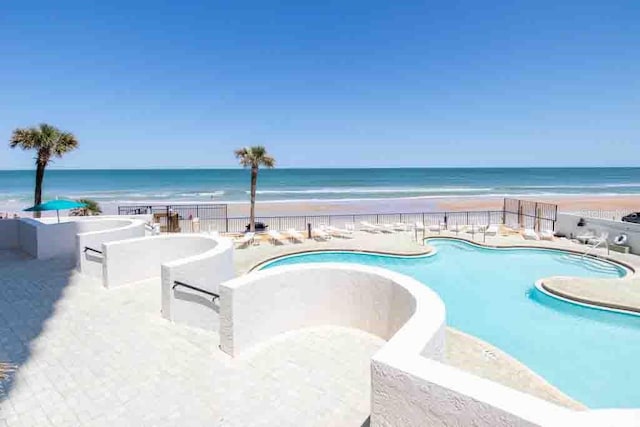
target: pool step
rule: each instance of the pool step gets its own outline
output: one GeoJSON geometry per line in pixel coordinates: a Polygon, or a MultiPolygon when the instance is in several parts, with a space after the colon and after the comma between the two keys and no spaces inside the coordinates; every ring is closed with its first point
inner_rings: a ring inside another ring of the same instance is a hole
{"type": "Polygon", "coordinates": [[[560,256],[560,259],[564,262],[571,263],[575,265],[579,265],[587,269],[596,272],[603,273],[618,274],[620,269],[612,265],[602,261],[596,259],[590,258],[584,258],[578,255],[571,255],[565,254],[560,256]]]}

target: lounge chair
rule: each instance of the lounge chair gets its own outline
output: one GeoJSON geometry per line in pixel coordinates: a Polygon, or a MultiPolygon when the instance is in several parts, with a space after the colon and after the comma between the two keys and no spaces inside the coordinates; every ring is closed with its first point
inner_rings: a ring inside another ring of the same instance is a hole
{"type": "Polygon", "coordinates": [[[522,237],[526,240],[540,240],[540,238],[536,232],[532,229],[525,229],[522,233],[522,237]]]}
{"type": "Polygon", "coordinates": [[[489,226],[481,224],[479,225],[473,225],[472,227],[474,232],[479,233],[485,232],[488,227],[489,226]]]}
{"type": "Polygon", "coordinates": [[[425,230],[425,224],[421,222],[415,222],[413,229],[417,231],[421,231],[425,230]]]}
{"type": "Polygon", "coordinates": [[[356,228],[354,224],[352,223],[346,223],[344,227],[349,233],[353,234],[356,230],[356,228]]]}
{"type": "Polygon", "coordinates": [[[348,238],[352,237],[353,231],[346,229],[342,229],[335,227],[331,226],[327,226],[323,228],[323,232],[324,231],[335,237],[348,238]]]}
{"type": "Polygon", "coordinates": [[[499,226],[496,224],[490,224],[485,231],[485,234],[491,236],[495,236],[498,234],[499,230],[499,226]]]}
{"type": "Polygon", "coordinates": [[[393,224],[394,231],[407,231],[408,229],[408,225],[405,223],[400,222],[393,224]]]}
{"type": "Polygon", "coordinates": [[[461,225],[455,224],[449,228],[449,232],[450,231],[457,233],[463,232],[466,228],[466,225],[461,225]]]}
{"type": "Polygon", "coordinates": [[[585,244],[586,244],[592,239],[596,238],[596,236],[593,230],[587,230],[584,234],[576,236],[576,239],[581,242],[585,244]]]}
{"type": "Polygon", "coordinates": [[[551,241],[554,240],[554,232],[551,230],[542,230],[539,235],[541,240],[547,240],[551,241]]]}
{"type": "Polygon", "coordinates": [[[234,241],[236,245],[238,245],[239,248],[248,246],[254,242],[255,234],[254,232],[248,232],[243,235],[234,241]]]}
{"type": "Polygon", "coordinates": [[[438,225],[430,225],[428,226],[428,230],[431,232],[436,232],[439,234],[441,233],[442,229],[441,225],[437,224],[438,225]]]}
{"type": "Polygon", "coordinates": [[[378,226],[371,223],[367,221],[362,221],[360,222],[362,231],[366,231],[372,233],[377,233],[382,231],[381,227],[378,226]]]}
{"type": "Polygon", "coordinates": [[[273,245],[281,244],[285,244],[286,240],[284,236],[279,232],[275,230],[271,230],[267,232],[270,240],[273,245]]]}
{"type": "Polygon", "coordinates": [[[380,224],[377,226],[379,226],[382,232],[390,233],[394,233],[396,231],[395,229],[395,225],[393,224],[380,224]]]}
{"type": "Polygon", "coordinates": [[[292,242],[296,242],[300,243],[304,241],[304,235],[296,230],[292,228],[287,230],[287,234],[289,238],[292,242]]]}
{"type": "Polygon", "coordinates": [[[605,232],[603,232],[597,237],[595,237],[588,240],[588,243],[592,245],[599,245],[603,243],[607,240],[609,233],[605,232]]]}
{"type": "Polygon", "coordinates": [[[331,239],[331,235],[320,228],[316,228],[313,232],[314,237],[317,239],[325,241],[331,239]]]}

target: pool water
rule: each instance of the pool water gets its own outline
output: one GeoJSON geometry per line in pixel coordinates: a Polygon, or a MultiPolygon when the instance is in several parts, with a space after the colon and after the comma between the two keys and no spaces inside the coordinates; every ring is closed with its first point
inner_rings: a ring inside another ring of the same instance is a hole
{"type": "Polygon", "coordinates": [[[425,257],[403,257],[343,252],[316,252],[282,258],[266,264],[263,268],[310,262],[348,262],[382,267],[414,277],[437,292],[445,303],[447,311],[447,324],[491,343],[518,359],[565,393],[591,408],[640,407],[640,316],[605,311],[581,306],[553,298],[535,288],[535,282],[541,278],[561,276],[615,278],[624,276],[626,272],[622,267],[606,262],[581,258],[566,252],[540,249],[490,249],[451,239],[432,239],[428,243],[438,250],[434,255],[425,257]]]}

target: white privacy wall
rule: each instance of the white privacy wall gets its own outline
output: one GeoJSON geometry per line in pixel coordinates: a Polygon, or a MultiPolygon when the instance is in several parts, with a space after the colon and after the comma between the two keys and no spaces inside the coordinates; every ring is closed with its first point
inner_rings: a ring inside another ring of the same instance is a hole
{"type": "Polygon", "coordinates": [[[229,239],[207,237],[217,242],[213,248],[201,254],[169,262],[162,265],[162,316],[170,320],[200,328],[219,331],[219,301],[214,301],[211,296],[180,286],[174,287],[176,281],[182,282],[213,293],[218,295],[220,284],[235,277],[233,257],[233,242],[229,239]]]}
{"type": "Polygon", "coordinates": [[[457,426],[604,426],[639,425],[640,414],[633,410],[591,411],[576,412],[478,377],[442,363],[444,351],[445,308],[439,297],[426,286],[406,276],[383,269],[359,265],[325,263],[291,265],[255,272],[222,284],[220,288],[220,348],[234,357],[251,346],[286,331],[318,325],[335,325],[358,328],[377,335],[389,341],[373,357],[371,362],[372,382],[371,427],[457,426]]]}
{"type": "Polygon", "coordinates": [[[15,219],[0,219],[0,249],[18,249],[20,245],[19,242],[19,220],[15,219]]]}
{"type": "Polygon", "coordinates": [[[62,217],[59,224],[56,218],[45,218],[39,219],[25,218],[4,220],[0,220],[0,249],[19,249],[38,259],[63,258],[80,261],[77,249],[76,234],[98,231],[106,232],[112,228],[129,227],[135,225],[138,230],[142,230],[144,236],[144,221],[140,219],[131,219],[124,217],[101,217],[62,217]]]}
{"type": "Polygon", "coordinates": [[[163,235],[129,239],[107,242],[102,245],[103,255],[103,285],[108,288],[116,287],[161,276],[161,265],[168,262],[201,254],[215,248],[217,244],[215,239],[202,235],[168,234],[163,235]]]}
{"type": "Polygon", "coordinates": [[[231,239],[195,234],[170,234],[103,243],[103,285],[108,288],[116,287],[161,276],[162,316],[170,320],[208,329],[218,330],[218,303],[212,301],[212,296],[180,286],[173,288],[175,280],[217,294],[220,283],[230,279],[235,275],[233,260],[233,245],[231,239]]]}
{"type": "Polygon", "coordinates": [[[631,253],[640,254],[640,224],[636,224],[618,221],[603,219],[598,219],[571,214],[559,213],[556,225],[556,232],[564,233],[568,236],[572,234],[575,236],[585,234],[590,230],[598,235],[603,232],[608,232],[610,243],[618,234],[625,234],[629,237],[626,245],[631,247],[631,253]],[[582,217],[585,221],[585,225],[581,227],[576,226],[582,217]]]}
{"type": "Polygon", "coordinates": [[[102,244],[107,242],[145,236],[145,222],[141,220],[122,218],[111,218],[99,220],[96,219],[77,223],[77,233],[75,237],[75,246],[76,264],[79,271],[85,274],[98,278],[102,278],[103,270],[102,263],[103,259],[101,255],[90,251],[85,251],[86,247],[98,250],[102,250],[102,244]]]}

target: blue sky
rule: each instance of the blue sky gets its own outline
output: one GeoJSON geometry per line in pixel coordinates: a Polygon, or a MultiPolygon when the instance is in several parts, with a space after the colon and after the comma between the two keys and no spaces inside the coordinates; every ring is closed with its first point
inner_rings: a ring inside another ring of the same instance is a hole
{"type": "MultiPolygon", "coordinates": [[[[516,1],[512,2],[412,1],[151,1],[57,1],[1,2],[0,7],[0,137],[7,142],[13,129],[45,121],[75,133],[82,148],[52,166],[59,168],[166,167],[234,167],[233,148],[253,144],[265,144],[283,167],[420,166],[640,165],[640,61],[639,1],[516,1]]],[[[0,145],[0,169],[32,168],[33,156],[0,145]]]]}

